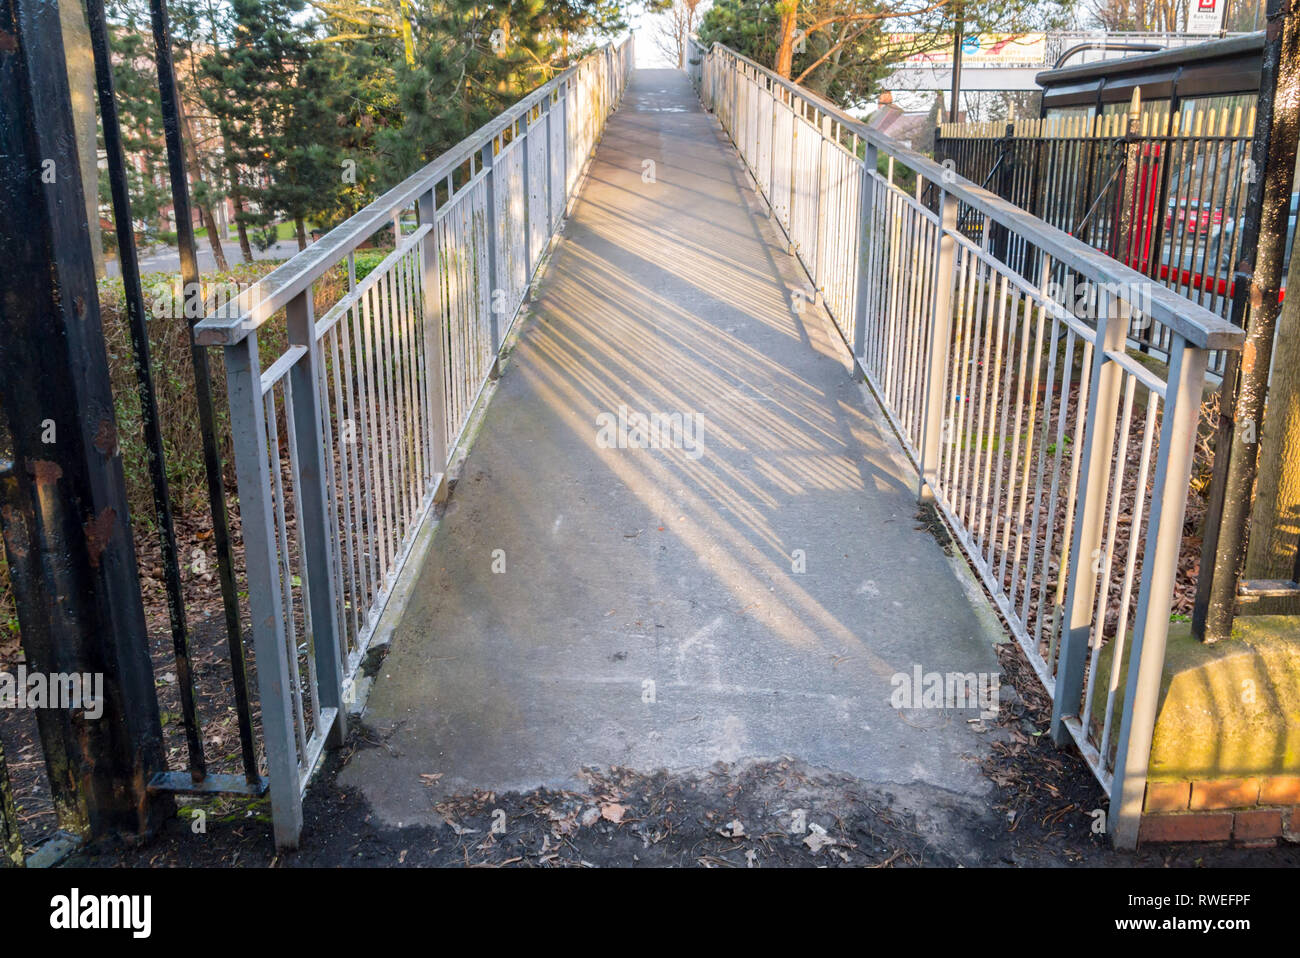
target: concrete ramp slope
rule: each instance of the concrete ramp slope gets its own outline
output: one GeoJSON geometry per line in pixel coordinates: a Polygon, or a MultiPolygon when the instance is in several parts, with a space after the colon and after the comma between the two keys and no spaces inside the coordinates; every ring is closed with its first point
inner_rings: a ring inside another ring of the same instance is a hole
{"type": "Polygon", "coordinates": [[[894,677],[938,672],[997,677],[998,622],[965,569],[918,520],[914,477],[867,391],[852,378],[846,349],[825,314],[796,295],[808,283],[770,223],[725,135],[678,71],[640,70],[609,124],[470,451],[368,700],[364,723],[383,732],[386,746],[355,753],[340,782],[359,788],[386,824],[434,823],[433,802],[445,794],[573,786],[586,765],[698,771],[716,764],[785,756],[874,783],[931,786],[977,801],[991,788],[978,769],[988,743],[975,707],[896,710],[894,677]]]}

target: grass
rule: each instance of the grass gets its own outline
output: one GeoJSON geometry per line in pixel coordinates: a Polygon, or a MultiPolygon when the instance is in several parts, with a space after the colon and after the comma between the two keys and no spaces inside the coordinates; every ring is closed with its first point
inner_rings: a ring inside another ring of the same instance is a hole
{"type": "MultiPolygon", "coordinates": [[[[277,241],[287,241],[296,239],[296,227],[293,221],[279,223],[275,225],[277,241]]],[[[238,236],[237,229],[231,225],[222,237],[223,241],[237,240],[238,236]]],[[[207,228],[199,228],[194,231],[195,239],[206,239],[208,235],[207,228]]],[[[309,220],[304,227],[309,236],[314,226],[309,220]]]]}

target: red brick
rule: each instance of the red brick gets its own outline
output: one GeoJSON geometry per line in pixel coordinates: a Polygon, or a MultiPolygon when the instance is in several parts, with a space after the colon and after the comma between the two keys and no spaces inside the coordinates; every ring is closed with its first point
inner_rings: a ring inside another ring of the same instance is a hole
{"type": "Polygon", "coordinates": [[[1146,791],[1144,809],[1148,812],[1167,812],[1188,810],[1189,805],[1191,782],[1149,782],[1146,787],[1146,791]]]}
{"type": "Polygon", "coordinates": [[[1292,842],[1300,842],[1300,806],[1295,806],[1288,810],[1284,810],[1284,814],[1283,837],[1292,842]]]}
{"type": "Polygon", "coordinates": [[[1231,837],[1234,816],[1229,811],[1208,813],[1188,813],[1145,815],[1140,822],[1139,842],[1176,842],[1225,841],[1231,837]]]}
{"type": "Polygon", "coordinates": [[[1260,791],[1260,781],[1254,777],[1244,779],[1219,779],[1192,783],[1190,805],[1190,810],[1241,808],[1256,806],[1260,791]]]}
{"type": "Polygon", "coordinates": [[[1233,833],[1234,840],[1249,841],[1275,838],[1282,833],[1282,813],[1280,809],[1254,809],[1256,810],[1236,812],[1233,833]]]}
{"type": "Polygon", "coordinates": [[[1300,776],[1269,776],[1262,779],[1259,798],[1259,805],[1281,806],[1300,805],[1300,776]]]}

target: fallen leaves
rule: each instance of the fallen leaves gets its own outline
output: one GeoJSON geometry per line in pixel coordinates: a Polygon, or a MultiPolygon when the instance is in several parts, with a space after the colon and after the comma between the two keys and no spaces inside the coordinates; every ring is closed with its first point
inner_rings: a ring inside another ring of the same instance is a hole
{"type": "Polygon", "coordinates": [[[829,836],[825,828],[814,823],[808,823],[809,834],[803,840],[803,844],[807,846],[811,851],[815,855],[825,847],[837,844],[836,840],[829,836]]]}

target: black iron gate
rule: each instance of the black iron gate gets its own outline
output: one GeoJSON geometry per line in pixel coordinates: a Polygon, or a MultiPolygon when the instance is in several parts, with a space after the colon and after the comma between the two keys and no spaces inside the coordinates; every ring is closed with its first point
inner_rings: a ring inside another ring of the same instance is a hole
{"type": "MultiPolygon", "coordinates": [[[[191,348],[229,653],[230,681],[238,724],[243,775],[209,773],[190,659],[188,628],[149,352],[149,343],[113,83],[109,36],[102,0],[86,2],[139,402],[168,602],[174,664],[188,759],[182,771],[168,768],[142,601],[94,269],[78,159],[59,10],[55,3],[17,0],[0,7],[0,202],[6,214],[0,230],[0,255],[7,275],[0,301],[0,405],[11,448],[0,448],[0,521],[27,669],[42,676],[101,676],[103,700],[35,711],[59,830],[79,841],[115,834],[149,834],[172,809],[176,792],[263,794],[267,785],[259,771],[229,528],[205,349],[191,348]]],[[[151,14],[186,301],[201,298],[165,2],[152,0],[151,14]]],[[[23,860],[3,754],[0,748],[0,845],[5,861],[23,860]]]]}

